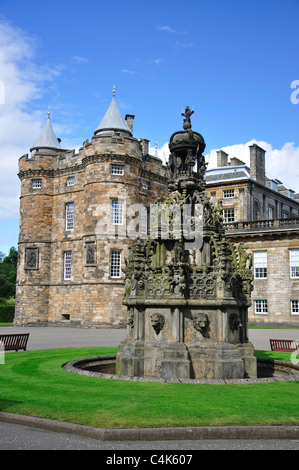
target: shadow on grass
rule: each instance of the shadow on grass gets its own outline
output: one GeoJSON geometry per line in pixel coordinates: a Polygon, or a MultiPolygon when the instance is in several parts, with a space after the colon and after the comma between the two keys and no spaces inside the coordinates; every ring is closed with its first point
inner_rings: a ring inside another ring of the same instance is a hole
{"type": "Polygon", "coordinates": [[[0,399],[0,411],[4,411],[8,409],[11,410],[15,405],[19,405],[24,403],[23,401],[9,400],[0,399]]]}

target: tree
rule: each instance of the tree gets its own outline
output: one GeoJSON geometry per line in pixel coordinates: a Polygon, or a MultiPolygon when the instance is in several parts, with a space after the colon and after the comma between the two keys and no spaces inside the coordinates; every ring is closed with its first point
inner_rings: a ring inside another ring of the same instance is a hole
{"type": "Polygon", "coordinates": [[[7,256],[0,252],[0,297],[5,298],[14,297],[15,295],[17,269],[18,251],[13,247],[11,247],[7,256]]]}

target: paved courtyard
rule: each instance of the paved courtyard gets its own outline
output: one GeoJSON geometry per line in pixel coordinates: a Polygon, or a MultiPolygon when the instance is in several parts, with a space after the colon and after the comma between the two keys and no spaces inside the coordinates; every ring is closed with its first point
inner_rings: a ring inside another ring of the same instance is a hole
{"type": "MultiPolygon", "coordinates": [[[[6,327],[0,327],[0,334],[23,333],[30,333],[27,350],[50,349],[72,347],[105,347],[118,346],[123,338],[126,336],[126,329],[95,329],[63,327],[6,327]]],[[[299,329],[249,329],[249,339],[253,344],[254,348],[258,350],[270,350],[269,338],[280,339],[286,339],[299,340],[299,329]]]]}

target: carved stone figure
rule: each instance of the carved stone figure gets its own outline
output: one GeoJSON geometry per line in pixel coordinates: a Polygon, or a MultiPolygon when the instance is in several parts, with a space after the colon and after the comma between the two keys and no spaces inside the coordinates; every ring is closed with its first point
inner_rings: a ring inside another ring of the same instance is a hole
{"type": "Polygon", "coordinates": [[[231,313],[229,317],[229,324],[232,331],[235,331],[242,327],[242,324],[241,319],[237,313],[231,313]]]}
{"type": "Polygon", "coordinates": [[[151,324],[155,331],[157,335],[158,335],[163,328],[165,323],[165,319],[163,315],[159,313],[152,313],[150,317],[151,319],[151,324]]]}
{"type": "Polygon", "coordinates": [[[193,168],[195,164],[195,160],[192,149],[189,149],[187,152],[186,160],[185,161],[186,165],[187,173],[189,176],[192,176],[193,172],[193,168]]]}
{"type": "Polygon", "coordinates": [[[185,112],[182,112],[181,115],[185,117],[183,124],[183,127],[185,130],[191,128],[191,120],[190,118],[191,116],[194,112],[194,110],[191,111],[188,105],[185,109],[185,112]]]}
{"type": "Polygon", "coordinates": [[[86,248],[86,263],[89,264],[94,264],[95,262],[95,243],[93,242],[89,242],[91,243],[87,243],[86,248]]]}
{"type": "Polygon", "coordinates": [[[127,323],[132,330],[134,327],[134,320],[135,316],[134,313],[134,309],[132,308],[128,310],[127,319],[127,323]]]}
{"type": "Polygon", "coordinates": [[[38,267],[38,248],[26,248],[25,265],[26,268],[29,269],[37,269],[38,267]]]}
{"type": "Polygon", "coordinates": [[[193,325],[195,329],[203,334],[205,333],[209,325],[209,318],[208,314],[200,313],[193,315],[193,325]]]}

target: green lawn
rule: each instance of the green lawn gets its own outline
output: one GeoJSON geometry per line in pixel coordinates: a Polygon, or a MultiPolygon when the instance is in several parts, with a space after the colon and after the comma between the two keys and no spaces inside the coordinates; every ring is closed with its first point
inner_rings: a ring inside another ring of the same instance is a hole
{"type": "MultiPolygon", "coordinates": [[[[219,425],[299,425],[299,382],[284,382],[236,385],[204,385],[171,383],[148,383],[103,379],[84,376],[65,371],[62,367],[64,363],[77,358],[116,353],[117,348],[67,348],[65,349],[11,352],[5,354],[5,364],[0,364],[0,411],[16,413],[106,428],[154,427],[219,425]]],[[[290,353],[257,352],[258,355],[289,360],[290,353]]]]}

